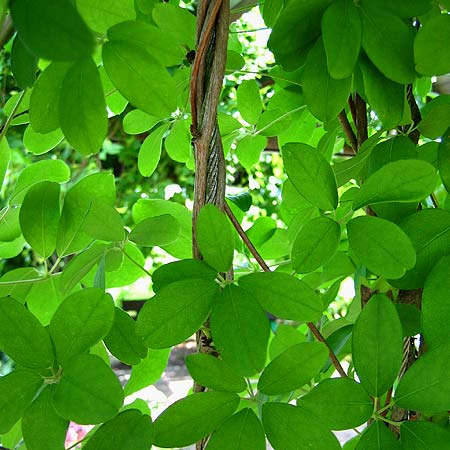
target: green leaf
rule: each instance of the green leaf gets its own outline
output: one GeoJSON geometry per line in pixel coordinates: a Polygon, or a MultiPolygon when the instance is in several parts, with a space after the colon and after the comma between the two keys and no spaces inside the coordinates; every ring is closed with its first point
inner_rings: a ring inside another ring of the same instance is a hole
{"type": "Polygon", "coordinates": [[[12,0],[9,5],[15,26],[23,43],[37,56],[54,61],[67,61],[85,58],[93,53],[95,44],[94,37],[84,22],[73,4],[68,0],[61,0],[56,3],[50,0],[12,0]]]}
{"type": "Polygon", "coordinates": [[[437,182],[437,176],[435,168],[430,164],[421,160],[410,159],[391,162],[385,165],[368,177],[355,196],[353,202],[353,208],[354,210],[370,204],[374,204],[386,202],[418,202],[422,200],[434,190],[437,182]]]}
{"type": "Polygon", "coordinates": [[[203,261],[195,259],[185,259],[187,260],[175,261],[161,266],[153,272],[152,276],[153,290],[157,293],[166,286],[174,282],[186,279],[203,279],[206,281],[214,281],[217,276],[217,272],[203,261]]]}
{"type": "Polygon", "coordinates": [[[269,355],[272,360],[289,348],[295,345],[306,341],[306,336],[293,326],[284,324],[279,324],[275,331],[275,336],[271,340],[269,346],[269,355]]]}
{"type": "Polygon", "coordinates": [[[165,148],[168,154],[174,161],[186,163],[191,157],[192,152],[191,135],[189,128],[189,121],[181,119],[175,122],[170,130],[170,132],[165,141],[165,148]]]}
{"type": "Polygon", "coordinates": [[[438,149],[438,168],[440,177],[445,188],[449,193],[450,189],[450,127],[443,135],[440,143],[438,149]]]}
{"type": "Polygon", "coordinates": [[[283,319],[303,322],[316,321],[321,317],[323,309],[322,302],[316,293],[304,282],[290,275],[279,272],[271,273],[256,273],[244,276],[239,279],[239,286],[245,290],[260,303],[263,309],[283,319]]]}
{"type": "Polygon", "coordinates": [[[153,439],[153,428],[151,418],[147,415],[142,415],[141,412],[135,409],[130,409],[122,412],[113,419],[103,424],[84,445],[84,449],[89,450],[110,450],[114,448],[119,448],[122,450],[148,450],[151,446],[153,439]]]}
{"type": "Polygon", "coordinates": [[[268,395],[276,395],[294,391],[308,383],[317,375],[325,363],[328,357],[328,350],[324,344],[316,342],[308,342],[295,345],[289,348],[278,356],[266,367],[261,376],[258,383],[258,390],[262,393],[268,395]]]}
{"type": "Polygon", "coordinates": [[[186,359],[186,366],[193,379],[200,385],[218,391],[237,393],[245,391],[247,387],[245,378],[239,375],[229,366],[223,361],[211,355],[199,353],[188,355],[186,359]]]}
{"type": "Polygon", "coordinates": [[[20,207],[15,207],[5,206],[0,212],[0,241],[5,242],[10,242],[20,237],[22,233],[19,220],[20,214],[20,207]]]}
{"type": "Polygon", "coordinates": [[[8,271],[0,277],[0,282],[19,282],[16,284],[2,285],[0,284],[0,296],[5,297],[11,297],[24,305],[33,283],[27,283],[27,280],[33,280],[38,279],[44,280],[36,270],[36,269],[28,267],[29,268],[23,267],[8,271]]]}
{"type": "Polygon", "coordinates": [[[123,120],[123,125],[124,131],[128,134],[134,135],[143,133],[153,128],[160,120],[159,118],[151,116],[144,112],[138,109],[136,109],[131,111],[126,114],[123,120]]]}
{"type": "Polygon", "coordinates": [[[204,259],[207,263],[219,272],[227,272],[233,264],[234,242],[234,237],[229,223],[224,213],[219,210],[216,206],[209,204],[202,207],[198,215],[196,229],[197,244],[204,259]]]}
{"type": "Polygon", "coordinates": [[[77,9],[88,26],[94,31],[103,35],[109,28],[117,23],[134,19],[136,16],[133,0],[117,0],[113,1],[107,0],[98,0],[94,1],[84,0],[76,0],[76,5],[77,9]]]}
{"type": "MultiPolygon", "coordinates": [[[[37,392],[43,383],[42,377],[37,373],[20,369],[18,369],[0,378],[0,405],[2,412],[0,416],[0,434],[5,435],[22,416],[27,406],[31,403],[37,392]]],[[[2,442],[3,444],[3,435],[2,442]]]]}
{"type": "Polygon", "coordinates": [[[16,35],[13,42],[11,57],[11,69],[19,87],[22,89],[26,89],[28,87],[32,87],[35,81],[37,68],[38,58],[33,54],[29,50],[23,43],[18,34],[16,35]]]}
{"type": "Polygon", "coordinates": [[[69,422],[58,415],[53,405],[52,400],[55,390],[55,386],[51,385],[46,387],[27,409],[22,419],[22,431],[24,440],[28,450],[47,450],[51,448],[53,450],[64,450],[67,431],[69,422]]]}
{"type": "Polygon", "coordinates": [[[136,107],[152,116],[166,118],[176,109],[176,94],[177,90],[173,79],[159,61],[140,47],[130,41],[111,41],[103,45],[102,51],[104,66],[109,77],[120,93],[136,107]]]}
{"type": "Polygon", "coordinates": [[[326,425],[329,429],[336,430],[345,430],[357,427],[370,419],[373,412],[373,404],[372,400],[362,385],[349,378],[333,378],[322,381],[307,394],[298,400],[298,406],[305,408],[318,418],[321,424],[326,425]]]}
{"type": "Polygon", "coordinates": [[[66,183],[70,178],[70,170],[66,163],[61,160],[54,160],[48,159],[35,162],[25,167],[20,174],[13,192],[9,200],[10,205],[16,205],[21,204],[28,189],[32,186],[40,182],[45,181],[60,183],[66,183]]]}
{"type": "Polygon", "coordinates": [[[362,28],[359,12],[353,1],[349,0],[340,0],[337,2],[333,2],[326,10],[321,22],[323,37],[323,41],[327,57],[327,65],[331,76],[336,79],[343,79],[351,76],[357,61],[360,52],[362,28]]]}
{"type": "Polygon", "coordinates": [[[163,137],[169,127],[169,123],[161,126],[148,135],[141,146],[138,157],[138,168],[140,173],[145,177],[149,177],[153,174],[157,167],[160,159],[163,137]]]}
{"type": "Polygon", "coordinates": [[[414,57],[416,70],[421,74],[431,76],[444,75],[450,72],[450,51],[448,47],[445,43],[450,39],[450,17],[446,14],[439,14],[426,21],[420,28],[414,42],[414,57]]]}
{"type": "Polygon", "coordinates": [[[45,258],[47,258],[55,251],[60,212],[59,200],[60,192],[60,187],[58,183],[52,182],[42,182],[32,186],[27,192],[22,204],[19,215],[22,232],[25,238],[35,251],[45,258]]]}
{"type": "Polygon", "coordinates": [[[235,394],[219,392],[205,392],[191,395],[174,403],[170,406],[158,417],[154,423],[154,444],[160,447],[183,447],[194,443],[207,436],[235,411],[239,403],[239,397],[235,394]]]}
{"type": "Polygon", "coordinates": [[[243,119],[250,124],[255,124],[258,120],[261,114],[263,107],[259,91],[259,88],[255,80],[244,80],[239,86],[237,90],[237,99],[238,109],[243,119]]]}
{"type": "Polygon", "coordinates": [[[338,223],[328,217],[322,216],[308,222],[301,228],[293,245],[291,258],[294,269],[299,273],[307,273],[315,270],[323,265],[330,260],[337,250],[340,240],[340,227],[338,223]]]}
{"type": "Polygon", "coordinates": [[[124,229],[124,225],[121,216],[114,207],[104,202],[100,199],[93,199],[89,211],[86,216],[83,228],[85,232],[94,238],[99,240],[115,242],[116,241],[121,241],[125,238],[124,229]]]}
{"type": "Polygon", "coordinates": [[[405,233],[395,224],[386,220],[371,216],[361,216],[351,220],[347,225],[348,237],[351,249],[356,255],[361,264],[365,265],[369,270],[382,277],[396,279],[400,278],[404,275],[406,271],[413,268],[416,262],[416,252],[411,241],[405,233]]]}
{"type": "Polygon", "coordinates": [[[62,131],[58,128],[46,134],[37,133],[30,124],[26,129],[23,136],[23,144],[27,150],[35,155],[40,155],[45,153],[52,149],[62,142],[64,138],[62,131]]]}
{"type": "Polygon", "coordinates": [[[225,362],[229,365],[239,374],[245,376],[251,376],[263,369],[266,360],[267,344],[269,336],[269,322],[264,312],[248,291],[234,285],[229,285],[218,296],[211,315],[211,332],[216,346],[225,362]]]}
{"type": "Polygon", "coordinates": [[[235,153],[243,167],[249,170],[259,161],[260,155],[262,151],[263,151],[267,144],[267,139],[265,136],[257,135],[253,136],[245,136],[240,140],[238,142],[235,151],[235,153]]]}
{"type": "Polygon", "coordinates": [[[142,339],[137,336],[135,328],[136,328],[135,322],[130,315],[125,312],[121,309],[116,307],[115,310],[114,321],[110,330],[104,339],[105,344],[112,355],[127,365],[135,365],[140,363],[141,359],[146,357],[147,353],[147,349],[143,344],[142,339]]]}
{"type": "Polygon", "coordinates": [[[400,443],[394,435],[382,421],[374,421],[369,427],[365,429],[358,442],[354,450],[400,450],[400,443]]]}
{"type": "Polygon", "coordinates": [[[127,108],[128,102],[117,90],[109,78],[103,65],[98,68],[103,87],[106,103],[109,110],[108,112],[109,116],[111,112],[117,115],[122,113],[127,108]]]}
{"type": "Polygon", "coordinates": [[[88,288],[74,293],[63,301],[51,320],[49,329],[55,348],[58,362],[63,366],[71,360],[74,356],[84,352],[106,336],[111,328],[114,318],[114,305],[111,296],[96,288],[88,288]]]}
{"type": "Polygon", "coordinates": [[[333,210],[337,207],[338,199],[336,181],[331,167],[322,154],[309,145],[296,143],[290,143],[283,146],[282,151],[285,168],[290,180],[299,193],[308,201],[312,204],[324,210],[333,210]]]}
{"type": "Polygon", "coordinates": [[[218,290],[218,286],[215,282],[199,279],[176,281],[162,289],[152,298],[147,301],[139,314],[136,327],[136,333],[144,339],[144,344],[151,348],[167,348],[180,343],[184,341],[198,330],[206,319],[210,311],[212,302],[218,290]]]}
{"type": "Polygon", "coordinates": [[[448,430],[434,423],[425,421],[411,421],[403,421],[400,428],[402,447],[410,450],[430,450],[434,448],[438,448],[441,450],[450,450],[450,434],[448,430]]]}
{"type": "Polygon", "coordinates": [[[353,339],[352,344],[354,365],[361,383],[372,396],[379,397],[391,387],[397,377],[402,361],[403,337],[401,324],[394,304],[384,294],[377,294],[372,296],[367,304],[361,312],[353,328],[353,339]],[[386,345],[380,345],[380,335],[385,339],[386,345]]]}
{"type": "Polygon", "coordinates": [[[334,79],[330,73],[327,64],[327,56],[322,39],[320,38],[308,54],[302,78],[305,100],[311,113],[321,121],[328,121],[334,119],[346,106],[351,89],[352,84],[352,80],[351,76],[341,79],[334,79]],[[316,95],[319,91],[322,95],[316,95]]]}
{"type": "Polygon", "coordinates": [[[123,402],[123,392],[119,381],[113,372],[99,356],[85,354],[81,354],[70,359],[64,367],[60,383],[57,385],[53,399],[53,403],[56,410],[61,417],[71,420],[79,424],[97,424],[113,418],[118,412],[123,402]]]}
{"type": "Polygon", "coordinates": [[[163,372],[166,367],[171,349],[149,349],[146,357],[142,359],[140,363],[132,367],[130,378],[125,386],[124,391],[125,395],[128,396],[154,383],[160,379],[163,372]]]}
{"type": "Polygon", "coordinates": [[[11,154],[9,145],[7,139],[1,139],[0,142],[0,186],[3,186],[4,179],[9,165],[10,157],[11,154]]]}
{"type": "Polygon", "coordinates": [[[429,350],[416,361],[401,379],[395,393],[395,402],[398,406],[409,409],[428,411],[446,411],[450,409],[450,375],[448,371],[448,361],[450,357],[450,346],[447,341],[445,345],[429,350]]]}
{"type": "Polygon", "coordinates": [[[115,190],[114,177],[112,173],[104,172],[100,172],[86,176],[68,190],[65,198],[59,226],[57,242],[57,253],[61,257],[74,253],[83,249],[93,241],[92,237],[87,234],[83,229],[86,217],[90,211],[93,200],[98,200],[113,207],[115,200],[115,190]]]}
{"type": "Polygon", "coordinates": [[[168,213],[160,216],[152,217],[145,219],[134,226],[127,238],[139,245],[148,247],[166,245],[172,243],[178,239],[180,232],[180,225],[177,219],[168,213]]]}
{"type": "Polygon", "coordinates": [[[261,423],[253,411],[249,408],[245,408],[232,416],[223,423],[211,437],[206,448],[208,450],[265,450],[266,447],[264,431],[261,423]]]}
{"type": "Polygon", "coordinates": [[[30,122],[34,131],[38,133],[48,133],[59,128],[59,109],[60,97],[63,81],[71,65],[70,63],[60,63],[54,62],[49,65],[41,74],[37,80],[31,94],[30,101],[30,122]]]}
{"type": "Polygon", "coordinates": [[[400,84],[407,84],[413,82],[416,75],[414,65],[413,45],[414,35],[414,31],[411,25],[406,24],[402,19],[381,9],[370,7],[370,9],[362,9],[363,28],[362,43],[362,47],[370,59],[380,72],[388,78],[400,84]],[[395,39],[391,38],[395,35],[395,39]]]}
{"type": "Polygon", "coordinates": [[[15,299],[10,297],[4,297],[0,299],[0,348],[12,359],[19,365],[34,370],[52,367],[55,359],[53,348],[48,332],[30,312],[26,308],[15,299]]]}
{"type": "Polygon", "coordinates": [[[108,122],[105,99],[99,73],[96,65],[92,57],[75,63],[68,71],[63,81],[59,102],[59,123],[66,138],[76,150],[85,155],[96,153],[100,150],[108,130],[108,122]]]}
{"type": "Polygon", "coordinates": [[[418,125],[419,132],[430,139],[435,139],[441,136],[443,136],[450,125],[450,104],[437,101],[431,101],[423,115],[424,117],[418,125]]]}
{"type": "Polygon", "coordinates": [[[319,422],[312,419],[311,415],[306,411],[298,407],[283,403],[276,403],[268,402],[263,405],[262,414],[263,423],[266,434],[272,446],[276,450],[298,450],[301,448],[319,450],[337,450],[341,448],[337,439],[332,432],[319,422]],[[301,442],[302,447],[299,446],[301,442]]]}

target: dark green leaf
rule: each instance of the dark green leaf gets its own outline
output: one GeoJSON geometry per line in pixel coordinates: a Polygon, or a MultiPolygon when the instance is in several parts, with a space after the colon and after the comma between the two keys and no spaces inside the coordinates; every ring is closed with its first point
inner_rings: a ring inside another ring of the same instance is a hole
{"type": "Polygon", "coordinates": [[[86,354],[74,356],[64,367],[60,383],[57,385],[53,399],[54,406],[60,416],[80,424],[97,424],[113,418],[118,412],[123,402],[123,392],[119,381],[113,372],[99,356],[86,354]]]}
{"type": "Polygon", "coordinates": [[[52,367],[55,359],[53,348],[48,332],[30,312],[21,304],[13,298],[9,297],[4,297],[0,299],[0,348],[12,359],[19,365],[31,369],[43,369],[52,367]]]}
{"type": "Polygon", "coordinates": [[[245,391],[247,387],[245,378],[239,375],[223,361],[211,355],[197,353],[189,355],[186,359],[186,366],[193,379],[200,385],[218,391],[239,393],[245,391]]]}
{"type": "Polygon", "coordinates": [[[263,404],[263,411],[262,415],[264,428],[267,436],[271,444],[275,450],[298,450],[302,449],[327,450],[336,450],[341,448],[338,441],[331,431],[319,422],[313,419],[308,412],[298,407],[282,403],[270,403],[263,404]]]}
{"type": "Polygon", "coordinates": [[[180,225],[177,219],[171,215],[165,214],[160,216],[152,217],[145,219],[134,226],[127,238],[139,245],[144,246],[151,247],[156,245],[160,246],[172,243],[178,239],[180,232],[180,225]]]}
{"type": "Polygon", "coordinates": [[[55,386],[51,385],[46,387],[27,409],[22,419],[22,431],[24,440],[28,450],[64,450],[67,431],[69,422],[58,415],[53,405],[52,400],[55,390],[55,386]]]}
{"type": "Polygon", "coordinates": [[[152,298],[146,302],[139,315],[137,322],[136,331],[139,336],[143,337],[145,345],[151,348],[167,348],[182,342],[198,330],[208,316],[212,302],[218,290],[217,284],[208,280],[198,279],[193,279],[175,282],[162,289],[152,298]]]}
{"type": "Polygon", "coordinates": [[[67,61],[85,58],[93,53],[95,42],[93,36],[70,0],[61,0],[56,3],[51,0],[12,0],[10,4],[11,13],[20,37],[26,46],[37,56],[54,61],[67,61]]]}
{"type": "Polygon", "coordinates": [[[169,127],[169,123],[161,126],[148,135],[140,147],[138,158],[138,169],[141,174],[146,177],[150,177],[156,169],[160,160],[163,136],[169,127]]]}
{"type": "Polygon", "coordinates": [[[285,168],[290,180],[301,195],[312,204],[324,210],[332,210],[337,207],[338,201],[336,182],[333,172],[329,164],[321,153],[312,147],[305,144],[291,143],[283,146],[282,150],[285,168]]]}
{"type": "Polygon", "coordinates": [[[370,397],[364,388],[360,384],[349,378],[331,378],[323,381],[305,396],[299,399],[298,404],[301,408],[305,408],[313,413],[319,420],[323,424],[333,430],[344,430],[354,428],[369,420],[373,412],[373,403],[370,397]]]}
{"type": "Polygon", "coordinates": [[[19,87],[25,89],[28,87],[32,87],[35,81],[37,68],[38,58],[27,49],[18,35],[16,35],[13,42],[11,58],[11,69],[19,87]]]}
{"type": "Polygon", "coordinates": [[[190,445],[207,436],[235,411],[239,403],[239,397],[235,394],[219,392],[205,392],[191,395],[174,403],[161,414],[154,423],[154,444],[160,447],[182,447],[190,445]]]}
{"type": "Polygon", "coordinates": [[[359,315],[353,329],[353,339],[352,343],[353,355],[353,362],[361,382],[368,392],[375,397],[379,397],[391,387],[397,376],[402,362],[403,337],[401,324],[394,304],[384,294],[377,294],[372,296],[368,303],[359,315]],[[380,335],[385,339],[386,345],[380,345],[380,335]]]}
{"type": "Polygon", "coordinates": [[[277,395],[293,391],[308,383],[313,377],[317,375],[327,360],[328,352],[326,346],[321,343],[315,342],[299,343],[291,347],[278,356],[266,367],[261,376],[258,383],[258,390],[262,393],[268,395],[277,395]]]}
{"type": "Polygon", "coordinates": [[[351,220],[347,225],[348,237],[351,248],[356,255],[359,261],[371,271],[380,276],[388,278],[397,279],[402,277],[406,271],[413,268],[416,262],[416,252],[408,236],[395,224],[386,220],[371,216],[361,216],[351,220]]]}
{"type": "Polygon", "coordinates": [[[422,332],[422,315],[420,310],[414,305],[397,303],[395,305],[402,325],[403,337],[414,336],[422,332]]]}
{"type": "Polygon", "coordinates": [[[261,423],[253,411],[249,408],[245,408],[225,421],[217,431],[211,437],[206,448],[208,450],[266,450],[265,436],[261,423]]]}
{"type": "MultiPolygon", "coordinates": [[[[43,383],[42,377],[37,373],[18,369],[0,378],[0,406],[2,413],[0,416],[0,434],[5,435],[22,416],[26,408],[32,401],[36,393],[43,383]]],[[[3,435],[2,442],[3,444],[3,435]]]]}
{"type": "Polygon", "coordinates": [[[294,320],[303,322],[316,321],[320,318],[323,310],[322,302],[315,292],[305,283],[294,277],[283,273],[275,272],[273,273],[256,273],[245,276],[239,279],[239,286],[248,291],[248,294],[255,298],[265,310],[281,318],[288,320],[294,320]]]}
{"type": "Polygon", "coordinates": [[[233,263],[234,243],[234,237],[228,220],[224,213],[220,211],[213,205],[209,204],[204,206],[200,211],[197,219],[196,230],[197,242],[201,253],[205,261],[211,266],[219,272],[225,272],[229,270],[233,263]]]}
{"type": "Polygon", "coordinates": [[[426,110],[423,114],[423,118],[418,125],[419,132],[432,140],[444,135],[450,124],[450,104],[442,102],[436,101],[430,103],[426,110]]]}
{"type": "Polygon", "coordinates": [[[258,120],[261,114],[263,108],[259,91],[259,88],[255,80],[244,80],[240,85],[237,91],[237,98],[238,108],[242,118],[250,124],[255,124],[258,120]]]}
{"type": "Polygon", "coordinates": [[[141,359],[146,357],[147,353],[147,349],[143,344],[142,339],[136,335],[135,326],[135,322],[130,315],[125,312],[121,309],[116,307],[115,312],[113,325],[104,339],[105,344],[112,355],[127,365],[135,365],[140,363],[141,359]]]}
{"type": "Polygon", "coordinates": [[[148,450],[151,446],[153,439],[153,428],[151,418],[147,415],[142,415],[141,412],[135,409],[129,409],[121,413],[111,420],[103,424],[94,434],[83,447],[86,450],[111,450],[115,448],[123,450],[148,450]]]}
{"type": "Polygon", "coordinates": [[[400,443],[385,424],[383,421],[376,421],[367,428],[361,436],[354,450],[400,450],[400,443]]]}
{"type": "Polygon", "coordinates": [[[234,285],[229,285],[222,291],[215,304],[211,316],[211,331],[216,347],[220,352],[225,362],[229,364],[238,374],[245,376],[251,376],[263,369],[266,358],[267,343],[269,336],[269,326],[268,319],[259,305],[254,299],[252,294],[241,288],[234,285]]]}
{"type": "Polygon", "coordinates": [[[447,429],[433,423],[425,421],[413,421],[411,420],[402,422],[400,429],[401,435],[401,441],[404,449],[413,450],[430,450],[437,448],[440,450],[450,450],[450,433],[447,429]]]}
{"type": "Polygon", "coordinates": [[[71,359],[76,355],[84,352],[106,336],[112,326],[114,318],[114,305],[111,296],[96,288],[88,288],[74,293],[63,301],[51,320],[49,329],[55,348],[58,362],[62,365],[69,364],[71,359]]]}

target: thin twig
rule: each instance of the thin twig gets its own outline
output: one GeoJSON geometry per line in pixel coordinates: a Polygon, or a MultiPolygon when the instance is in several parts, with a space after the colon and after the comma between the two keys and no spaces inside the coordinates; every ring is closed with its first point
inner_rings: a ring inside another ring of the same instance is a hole
{"type": "MultiPolygon", "coordinates": [[[[269,267],[253,245],[240,224],[226,202],[224,209],[226,213],[233,225],[245,244],[260,266],[265,272],[272,272],[269,267]]],[[[339,373],[341,377],[348,377],[332,349],[317,327],[312,322],[308,322],[307,325],[317,340],[325,345],[329,351],[329,355],[333,365],[339,373]]]]}
{"type": "Polygon", "coordinates": [[[339,121],[341,124],[343,130],[349,141],[351,146],[355,153],[357,152],[357,138],[355,132],[354,132],[348,119],[345,110],[343,110],[339,113],[338,117],[339,121]]]}
{"type": "Polygon", "coordinates": [[[13,119],[14,119],[16,113],[21,103],[24,98],[27,91],[28,90],[23,90],[19,96],[17,101],[12,110],[6,121],[6,122],[3,127],[0,134],[0,143],[2,140],[5,136],[13,119]]]}
{"type": "Polygon", "coordinates": [[[122,250],[123,253],[125,257],[127,257],[130,261],[131,262],[148,276],[150,277],[152,276],[150,272],[148,271],[133,258],[124,250],[122,250]]]}

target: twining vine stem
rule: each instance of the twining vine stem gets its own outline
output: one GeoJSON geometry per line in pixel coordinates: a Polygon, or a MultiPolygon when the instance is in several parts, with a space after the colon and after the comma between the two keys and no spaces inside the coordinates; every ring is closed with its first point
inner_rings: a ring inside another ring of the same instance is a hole
{"type": "MultiPolygon", "coordinates": [[[[226,213],[236,230],[247,247],[262,269],[266,272],[271,272],[271,270],[254,246],[248,237],[240,224],[227,204],[225,203],[224,209],[226,213]]],[[[308,322],[307,325],[311,332],[317,340],[325,345],[328,349],[331,362],[341,377],[347,377],[346,373],[332,349],[317,327],[312,322],[308,322]]]]}

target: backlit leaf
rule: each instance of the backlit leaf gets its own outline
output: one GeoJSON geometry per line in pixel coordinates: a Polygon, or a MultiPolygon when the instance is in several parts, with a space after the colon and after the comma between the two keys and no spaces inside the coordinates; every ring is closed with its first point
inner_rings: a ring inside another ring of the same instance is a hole
{"type": "Polygon", "coordinates": [[[138,169],[141,174],[146,177],[150,177],[156,169],[160,160],[163,136],[168,129],[169,125],[166,124],[161,126],[148,135],[140,147],[138,158],[138,169]]]}
{"type": "Polygon", "coordinates": [[[258,120],[261,114],[263,108],[259,91],[259,88],[255,80],[244,80],[240,85],[237,90],[237,96],[238,108],[242,118],[250,124],[255,124],[258,120]]]}
{"type": "Polygon", "coordinates": [[[180,225],[177,219],[168,214],[164,214],[164,215],[148,218],[136,224],[131,231],[128,238],[132,241],[139,245],[150,247],[157,245],[159,246],[169,244],[177,240],[180,233],[180,225]]]}

